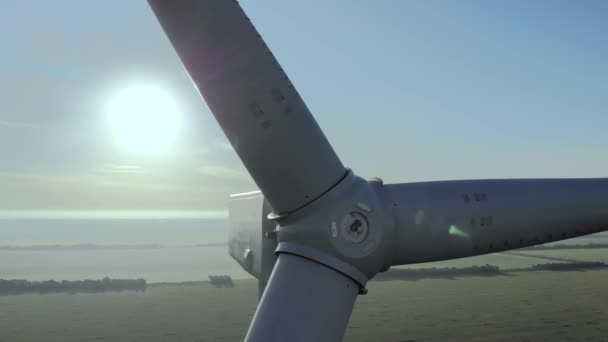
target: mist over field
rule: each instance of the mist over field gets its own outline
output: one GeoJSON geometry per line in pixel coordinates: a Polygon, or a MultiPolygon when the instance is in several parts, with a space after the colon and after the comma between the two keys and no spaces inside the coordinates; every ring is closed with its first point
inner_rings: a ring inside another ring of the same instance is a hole
{"type": "Polygon", "coordinates": [[[105,277],[124,279],[143,278],[150,282],[174,282],[206,280],[210,274],[227,274],[237,278],[249,277],[228,254],[226,245],[228,223],[226,219],[140,219],[60,219],[52,220],[8,219],[0,220],[0,278],[8,279],[47,280],[51,279],[60,280],[98,279],[105,277]]]}
{"type": "Polygon", "coordinates": [[[228,219],[222,218],[215,219],[193,218],[185,218],[181,219],[169,218],[160,218],[156,219],[142,218],[121,219],[120,217],[109,217],[104,219],[94,218],[60,218],[52,220],[20,219],[0,219],[0,245],[12,245],[95,244],[99,245],[122,244],[152,244],[175,245],[189,245],[224,242],[227,240],[228,219]]]}

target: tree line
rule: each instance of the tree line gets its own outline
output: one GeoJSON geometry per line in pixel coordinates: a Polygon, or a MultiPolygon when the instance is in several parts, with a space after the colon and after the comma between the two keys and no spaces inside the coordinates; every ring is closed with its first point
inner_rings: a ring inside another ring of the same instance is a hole
{"type": "Polygon", "coordinates": [[[456,267],[437,268],[435,267],[431,268],[409,269],[396,269],[398,268],[391,269],[387,272],[378,274],[374,279],[375,280],[410,279],[433,278],[439,277],[442,278],[447,278],[459,276],[490,276],[501,275],[502,272],[498,266],[490,265],[482,265],[484,266],[456,267]]]}
{"type": "Polygon", "coordinates": [[[70,293],[68,294],[83,293],[105,292],[114,291],[145,291],[147,284],[145,279],[111,279],[106,277],[102,279],[95,280],[57,281],[53,280],[41,281],[15,280],[10,280],[0,279],[0,295],[11,295],[33,293],[70,293]]]}
{"type": "Polygon", "coordinates": [[[230,288],[234,287],[234,284],[231,277],[228,275],[219,275],[215,276],[209,276],[210,284],[218,288],[226,287],[230,288]]]}
{"type": "Polygon", "coordinates": [[[603,269],[608,268],[608,264],[603,262],[587,261],[568,261],[554,263],[536,264],[525,268],[511,269],[507,271],[503,271],[497,266],[492,265],[461,267],[431,268],[409,269],[393,268],[386,272],[378,274],[373,280],[395,280],[399,279],[406,280],[413,280],[429,278],[449,278],[469,276],[498,276],[507,274],[507,272],[548,271],[571,271],[580,270],[603,269]]]}
{"type": "Polygon", "coordinates": [[[576,262],[553,263],[539,264],[532,266],[533,271],[534,270],[564,271],[579,270],[591,269],[606,268],[607,266],[604,262],[586,261],[574,261],[576,262]]]}

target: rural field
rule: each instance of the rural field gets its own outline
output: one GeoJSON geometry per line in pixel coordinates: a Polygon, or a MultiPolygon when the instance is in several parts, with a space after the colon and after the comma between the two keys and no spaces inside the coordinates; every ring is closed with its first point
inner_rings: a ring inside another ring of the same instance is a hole
{"type": "MultiPolygon", "coordinates": [[[[608,274],[605,270],[589,271],[552,272],[548,271],[510,273],[489,277],[459,277],[451,279],[438,279],[377,281],[369,283],[369,294],[359,298],[344,341],[482,341],[493,340],[533,341],[580,340],[603,341],[608,340],[608,274]]],[[[0,341],[237,341],[243,338],[256,305],[256,283],[251,280],[237,281],[234,288],[215,288],[207,284],[151,286],[145,293],[130,292],[70,295],[66,294],[26,295],[0,297],[0,341]]]]}
{"type": "Polygon", "coordinates": [[[596,249],[580,249],[558,250],[528,250],[520,252],[514,252],[527,256],[558,258],[575,260],[582,261],[593,261],[604,262],[608,263],[608,249],[604,248],[598,248],[596,249]]]}
{"type": "MultiPolygon", "coordinates": [[[[415,264],[393,267],[396,269],[416,269],[433,268],[431,267],[439,268],[454,267],[458,268],[474,266],[493,265],[499,266],[503,270],[526,268],[530,267],[536,264],[540,264],[558,262],[559,261],[539,258],[534,258],[524,255],[520,255],[500,253],[496,253],[494,254],[482,255],[473,257],[449,260],[415,264]]],[[[603,255],[608,255],[605,251],[603,255]]]]}

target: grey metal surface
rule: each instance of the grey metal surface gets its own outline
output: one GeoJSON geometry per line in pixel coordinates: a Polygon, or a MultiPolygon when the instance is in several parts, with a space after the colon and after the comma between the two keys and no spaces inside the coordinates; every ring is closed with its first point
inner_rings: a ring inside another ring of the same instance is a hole
{"type": "Polygon", "coordinates": [[[278,251],[302,256],[330,267],[346,275],[356,281],[364,292],[367,281],[380,271],[388,269],[392,263],[386,257],[391,249],[393,240],[393,219],[385,210],[385,200],[378,196],[383,194],[380,184],[376,182],[368,182],[349,171],[347,176],[321,198],[296,213],[276,219],[277,229],[278,251]],[[362,234],[354,240],[352,234],[362,234]],[[360,224],[355,224],[358,218],[360,224]]]}
{"type": "Polygon", "coordinates": [[[297,91],[237,2],[211,0],[193,1],[149,0],[150,5],[196,86],[242,161],[276,213],[290,212],[314,200],[340,180],[346,172],[342,164],[297,91]]]}
{"type": "Polygon", "coordinates": [[[288,254],[280,254],[246,337],[246,341],[279,341],[308,342],[312,341],[327,342],[341,341],[349,320],[359,288],[355,282],[337,271],[313,261],[301,257],[288,254]]]}
{"type": "Polygon", "coordinates": [[[231,195],[228,205],[229,211],[228,252],[245,270],[264,284],[269,277],[275,262],[276,256],[274,251],[277,245],[275,239],[267,239],[266,234],[275,230],[275,224],[267,219],[270,209],[260,191],[251,192],[231,195]]]}
{"type": "Polygon", "coordinates": [[[395,217],[396,244],[392,256],[392,264],[397,265],[451,259],[518,248],[595,233],[608,228],[608,178],[596,179],[530,179],[447,181],[384,185],[386,205],[395,217]]]}

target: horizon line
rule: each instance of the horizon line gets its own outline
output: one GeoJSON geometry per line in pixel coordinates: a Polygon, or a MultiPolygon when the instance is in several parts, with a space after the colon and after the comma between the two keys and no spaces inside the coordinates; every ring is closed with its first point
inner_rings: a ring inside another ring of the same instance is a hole
{"type": "Polygon", "coordinates": [[[84,210],[76,209],[72,210],[66,209],[56,210],[19,209],[15,210],[0,210],[0,220],[163,220],[167,219],[176,220],[205,219],[224,219],[228,218],[228,212],[225,210],[183,210],[149,209],[127,210],[113,209],[91,210],[92,209],[84,210]]]}

